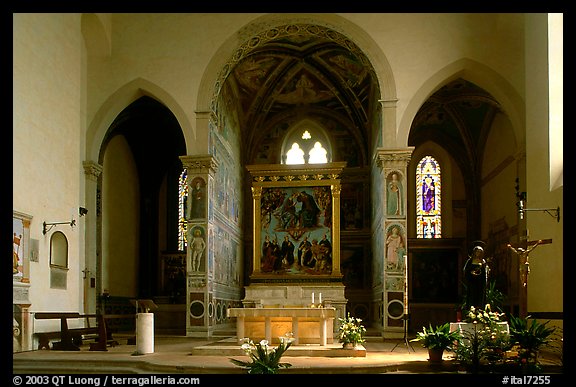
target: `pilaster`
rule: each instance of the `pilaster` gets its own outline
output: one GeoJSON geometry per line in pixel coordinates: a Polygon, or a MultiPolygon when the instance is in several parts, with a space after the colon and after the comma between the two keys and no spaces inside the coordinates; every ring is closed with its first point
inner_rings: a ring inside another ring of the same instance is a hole
{"type": "Polygon", "coordinates": [[[100,250],[97,243],[98,197],[98,181],[104,168],[99,164],[90,160],[85,160],[83,164],[85,180],[85,208],[89,211],[84,215],[85,261],[81,268],[83,272],[84,290],[84,313],[96,313],[96,307],[97,293],[96,282],[98,266],[98,255],[100,250]]]}
{"type": "Polygon", "coordinates": [[[199,337],[210,337],[214,327],[210,326],[214,312],[213,287],[212,283],[214,266],[210,261],[209,246],[213,246],[214,242],[213,223],[213,217],[211,201],[214,196],[214,177],[218,167],[218,164],[213,155],[189,155],[180,157],[183,165],[187,172],[186,181],[188,188],[185,217],[186,221],[186,235],[187,247],[186,251],[187,283],[187,299],[186,331],[188,336],[199,337]]]}
{"type": "Polygon", "coordinates": [[[377,149],[376,163],[382,170],[383,206],[382,211],[384,218],[382,233],[383,244],[384,248],[382,257],[373,257],[382,260],[383,276],[382,300],[383,320],[383,336],[397,337],[404,332],[404,316],[409,313],[407,294],[408,289],[407,282],[408,278],[407,265],[408,248],[407,243],[407,169],[414,147],[396,149],[377,149]]]}

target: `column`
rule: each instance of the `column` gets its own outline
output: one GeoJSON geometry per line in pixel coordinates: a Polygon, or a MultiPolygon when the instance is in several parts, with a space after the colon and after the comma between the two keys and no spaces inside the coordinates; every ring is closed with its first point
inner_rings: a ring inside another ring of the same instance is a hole
{"type": "Polygon", "coordinates": [[[332,227],[333,225],[332,245],[333,243],[332,254],[332,275],[341,275],[340,268],[340,204],[341,184],[331,184],[332,198],[332,213],[334,217],[332,227]]]}
{"type": "MultiPolygon", "coordinates": [[[[261,257],[260,253],[261,249],[261,239],[260,232],[257,232],[257,227],[260,227],[261,223],[261,211],[253,210],[253,229],[252,233],[253,237],[253,267],[252,274],[259,274],[261,269],[261,257]]],[[[262,186],[252,186],[253,206],[254,209],[259,209],[261,208],[261,204],[262,186]]]]}

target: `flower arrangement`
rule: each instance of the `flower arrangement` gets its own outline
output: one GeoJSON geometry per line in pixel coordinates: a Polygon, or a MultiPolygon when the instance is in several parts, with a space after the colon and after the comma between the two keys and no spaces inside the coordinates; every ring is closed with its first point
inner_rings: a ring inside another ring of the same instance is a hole
{"type": "Polygon", "coordinates": [[[496,311],[491,311],[491,304],[486,304],[484,310],[480,309],[477,309],[472,305],[469,310],[465,321],[471,323],[481,323],[487,325],[491,325],[495,323],[501,322],[501,318],[503,317],[503,314],[496,311]]]}
{"type": "Polygon", "coordinates": [[[352,317],[349,312],[346,318],[339,318],[340,325],[338,333],[339,342],[345,346],[348,344],[355,346],[358,344],[361,344],[365,342],[364,335],[366,331],[365,327],[361,324],[362,320],[360,318],[352,317]]]}
{"type": "Polygon", "coordinates": [[[269,344],[267,340],[262,340],[258,343],[254,343],[250,338],[244,338],[241,347],[245,354],[250,357],[251,361],[243,361],[231,358],[230,361],[234,364],[247,369],[249,374],[277,374],[280,368],[288,368],[292,366],[290,363],[281,363],[280,361],[282,356],[290,347],[294,339],[292,333],[288,333],[284,336],[279,338],[281,343],[275,348],[270,348],[269,344]]]}

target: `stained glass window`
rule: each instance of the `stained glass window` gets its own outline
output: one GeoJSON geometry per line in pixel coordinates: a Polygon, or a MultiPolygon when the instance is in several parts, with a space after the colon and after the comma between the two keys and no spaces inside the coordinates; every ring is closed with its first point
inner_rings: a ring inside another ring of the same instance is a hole
{"type": "Polygon", "coordinates": [[[420,160],[416,169],[416,180],[417,238],[441,238],[441,171],[438,162],[431,156],[426,156],[420,160]]]}
{"type": "Polygon", "coordinates": [[[187,201],[188,193],[187,175],[187,171],[188,170],[184,169],[179,178],[179,186],[178,217],[179,221],[178,226],[178,251],[184,251],[187,245],[186,236],[187,222],[185,217],[187,201]]]}

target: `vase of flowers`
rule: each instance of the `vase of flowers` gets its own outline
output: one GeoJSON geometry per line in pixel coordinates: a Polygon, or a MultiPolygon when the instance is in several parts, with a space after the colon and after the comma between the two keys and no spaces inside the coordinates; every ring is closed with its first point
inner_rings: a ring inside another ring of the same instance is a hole
{"type": "Polygon", "coordinates": [[[352,349],[359,346],[365,342],[364,335],[366,331],[365,327],[361,324],[362,320],[359,318],[353,317],[348,313],[346,318],[339,318],[340,326],[339,325],[338,336],[339,342],[343,344],[343,348],[348,348],[352,349]]]}
{"type": "Polygon", "coordinates": [[[284,363],[280,362],[282,356],[290,347],[294,339],[292,333],[288,333],[284,336],[280,337],[280,344],[275,348],[271,348],[267,340],[262,340],[256,344],[250,338],[244,338],[241,347],[244,352],[250,359],[250,361],[243,361],[231,358],[230,361],[234,364],[247,369],[248,374],[277,374],[280,368],[287,368],[291,367],[291,363],[284,363]]]}

